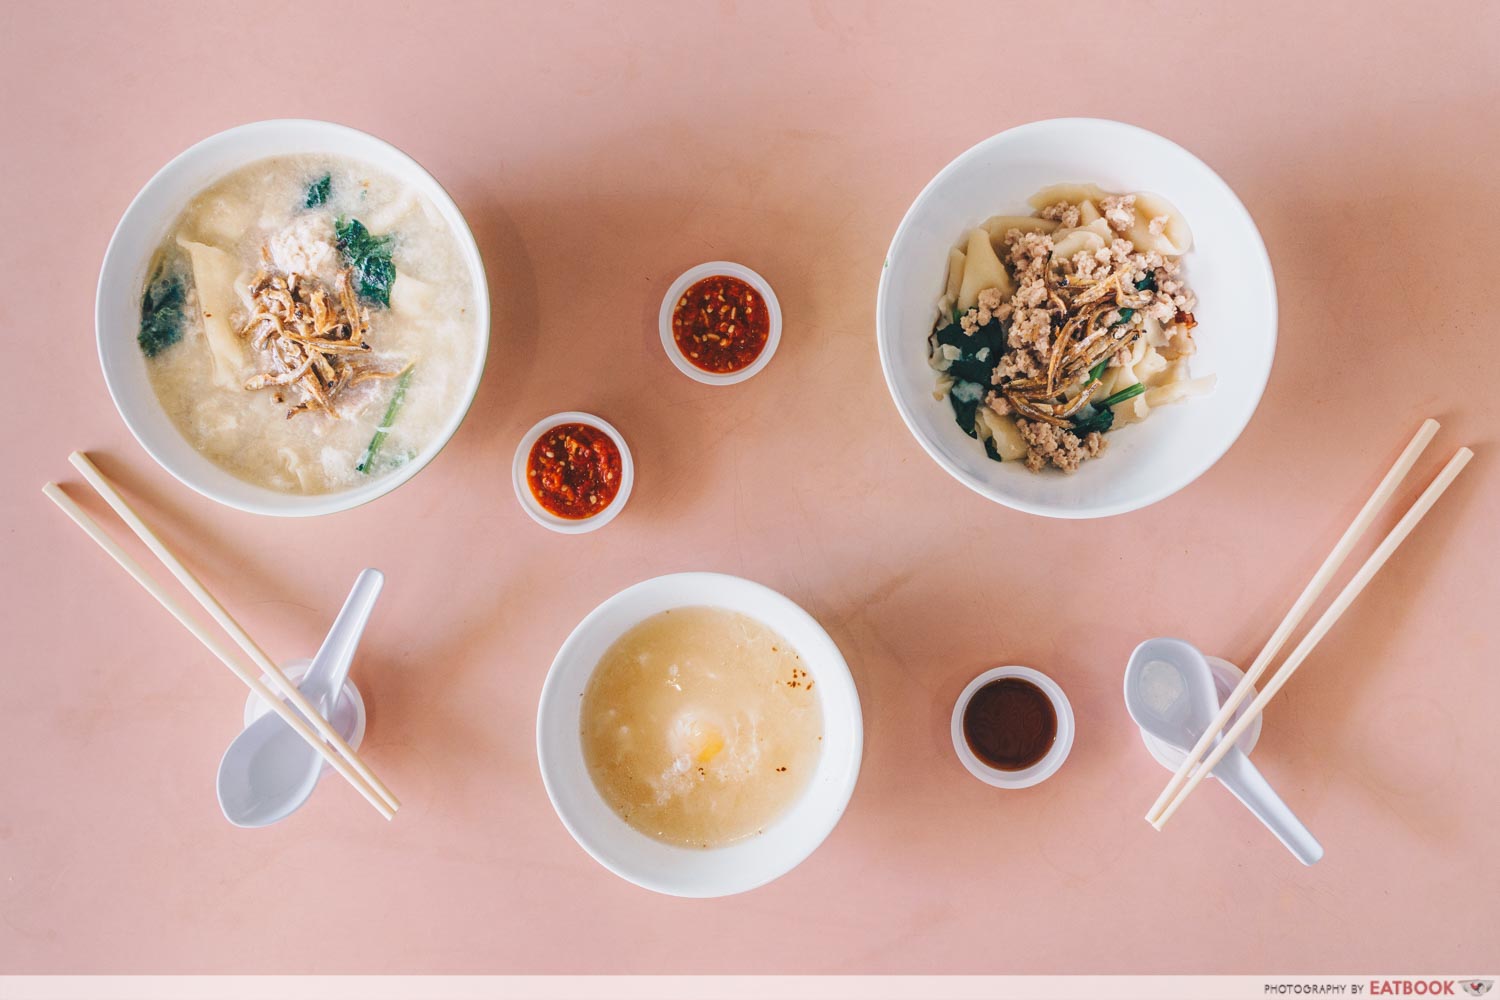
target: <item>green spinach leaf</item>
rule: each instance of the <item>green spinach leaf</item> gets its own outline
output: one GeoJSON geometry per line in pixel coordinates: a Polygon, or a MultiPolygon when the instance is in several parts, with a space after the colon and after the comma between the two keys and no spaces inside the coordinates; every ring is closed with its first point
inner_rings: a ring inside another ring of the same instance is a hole
{"type": "Polygon", "coordinates": [[[949,394],[949,399],[955,415],[955,420],[964,432],[972,437],[977,437],[977,433],[974,429],[977,409],[984,397],[984,390],[982,385],[973,381],[959,380],[954,382],[949,394]]]}
{"type": "Polygon", "coordinates": [[[962,349],[968,342],[968,335],[964,334],[960,325],[956,322],[935,330],[934,336],[940,345],[956,346],[962,349]]]}
{"type": "Polygon", "coordinates": [[[1093,432],[1105,433],[1111,429],[1114,417],[1113,411],[1107,408],[1097,409],[1087,417],[1075,419],[1072,426],[1072,432],[1081,437],[1093,432]]]}
{"type": "Polygon", "coordinates": [[[952,324],[934,332],[936,341],[941,346],[956,347],[961,352],[959,357],[951,362],[948,370],[956,379],[986,385],[991,383],[993,372],[1006,348],[1006,337],[1003,323],[993,319],[970,333],[965,333],[959,325],[952,324]]]}
{"type": "Polygon", "coordinates": [[[359,220],[339,218],[335,229],[338,245],[346,263],[354,272],[358,293],[366,301],[383,306],[389,307],[391,286],[395,279],[396,273],[391,254],[392,236],[373,236],[359,220]]]}
{"type": "Polygon", "coordinates": [[[331,175],[326,174],[309,186],[306,192],[304,203],[304,208],[313,208],[325,204],[329,198],[331,187],[331,175]]]}
{"type": "Polygon", "coordinates": [[[185,293],[181,279],[158,274],[146,287],[142,299],[138,344],[147,358],[154,357],[180,340],[184,321],[184,305],[185,293]]]}

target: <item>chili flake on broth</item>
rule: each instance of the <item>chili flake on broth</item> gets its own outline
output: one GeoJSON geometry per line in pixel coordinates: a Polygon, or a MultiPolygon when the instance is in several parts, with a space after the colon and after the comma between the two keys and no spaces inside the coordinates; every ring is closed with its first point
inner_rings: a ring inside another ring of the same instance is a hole
{"type": "Polygon", "coordinates": [[[760,356],[769,339],[769,313],[763,297],[754,287],[741,279],[725,275],[714,275],[696,282],[681,296],[674,309],[672,320],[673,337],[680,351],[694,366],[713,374],[730,374],[747,368],[760,356]]]}
{"type": "Polygon", "coordinates": [[[582,520],[599,513],[613,501],[620,487],[622,464],[619,448],[608,434],[598,428],[582,423],[564,423],[549,429],[540,436],[529,453],[527,464],[528,485],[533,496],[546,511],[565,519],[582,520]]]}

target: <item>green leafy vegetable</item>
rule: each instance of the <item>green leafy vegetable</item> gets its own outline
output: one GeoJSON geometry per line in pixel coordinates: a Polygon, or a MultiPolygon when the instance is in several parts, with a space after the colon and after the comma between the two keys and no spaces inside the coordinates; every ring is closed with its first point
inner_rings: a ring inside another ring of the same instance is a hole
{"type": "Polygon", "coordinates": [[[1099,379],[1108,366],[1109,358],[1104,358],[1089,371],[1089,380],[1092,381],[1099,379]]]}
{"type": "Polygon", "coordinates": [[[345,262],[354,272],[358,294],[366,301],[388,307],[391,287],[396,275],[391,256],[392,237],[388,236],[374,236],[356,219],[339,218],[336,223],[336,238],[345,262]]]}
{"type": "Polygon", "coordinates": [[[1088,415],[1073,419],[1072,431],[1080,437],[1092,432],[1104,433],[1112,428],[1114,417],[1111,407],[1141,394],[1147,388],[1141,383],[1137,383],[1091,404],[1088,408],[1088,415]]]}
{"type": "MultiPolygon", "coordinates": [[[[993,373],[1007,347],[1005,326],[996,318],[965,334],[958,321],[959,313],[955,310],[953,322],[933,332],[938,347],[953,347],[959,350],[959,357],[950,362],[947,371],[954,379],[948,397],[958,424],[965,433],[976,438],[980,436],[976,427],[977,412],[992,382],[993,373]]],[[[983,441],[987,456],[996,461],[1002,460],[992,439],[986,437],[983,441]]]]}
{"type": "Polygon", "coordinates": [[[1155,291],[1157,287],[1154,272],[1149,272],[1140,280],[1134,283],[1137,290],[1146,290],[1155,291]]]}
{"type": "Polygon", "coordinates": [[[1146,386],[1139,382],[1114,393],[1102,400],[1091,404],[1100,409],[1105,409],[1139,395],[1145,391],[1146,386]]]}
{"type": "Polygon", "coordinates": [[[325,204],[329,198],[331,187],[331,175],[325,175],[309,186],[306,193],[304,203],[304,208],[313,208],[325,204]]]}
{"type": "Polygon", "coordinates": [[[1120,310],[1120,318],[1116,323],[1111,324],[1111,328],[1120,326],[1128,323],[1136,311],[1132,308],[1127,307],[1120,310]]]}
{"type": "Polygon", "coordinates": [[[1113,411],[1107,408],[1097,409],[1087,417],[1074,420],[1072,426],[1073,433],[1081,437],[1093,432],[1104,433],[1111,429],[1114,417],[1113,411]]]}
{"type": "Polygon", "coordinates": [[[989,384],[998,359],[981,348],[979,354],[984,356],[966,355],[952,362],[948,372],[957,379],[984,385],[989,384]]]}
{"type": "Polygon", "coordinates": [[[976,412],[984,396],[983,387],[978,383],[958,379],[953,385],[949,394],[950,403],[954,411],[956,421],[966,434],[972,437],[978,437],[975,427],[976,412]]]}
{"type": "Polygon", "coordinates": [[[376,456],[387,437],[402,404],[409,382],[413,367],[409,365],[398,378],[390,401],[380,424],[356,467],[356,471],[365,474],[370,474],[376,456]]]}
{"type": "Polygon", "coordinates": [[[938,344],[955,346],[961,349],[967,344],[967,337],[958,324],[954,323],[940,328],[935,331],[934,336],[938,344]]]}
{"type": "Polygon", "coordinates": [[[941,346],[955,347],[961,352],[959,357],[951,362],[948,371],[955,379],[989,385],[995,368],[1006,348],[1005,332],[1002,323],[993,319],[970,334],[964,332],[960,326],[951,324],[935,332],[936,341],[941,346]]]}
{"type": "Polygon", "coordinates": [[[138,343],[147,358],[154,357],[180,340],[184,321],[183,305],[185,294],[181,280],[175,277],[168,277],[159,271],[143,292],[138,343]]]}

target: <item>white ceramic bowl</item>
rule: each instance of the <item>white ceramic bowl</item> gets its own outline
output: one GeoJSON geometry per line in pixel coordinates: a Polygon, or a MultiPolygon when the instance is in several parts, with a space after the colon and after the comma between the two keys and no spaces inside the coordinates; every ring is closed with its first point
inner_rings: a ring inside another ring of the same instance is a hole
{"type": "Polygon", "coordinates": [[[1001,666],[986,671],[970,681],[957,700],[951,717],[950,734],[957,756],[966,769],[976,778],[994,787],[1012,789],[1027,788],[1042,782],[1057,772],[1069,755],[1074,741],[1075,720],[1071,704],[1059,685],[1048,676],[1034,669],[1021,666],[1001,666]],[[1057,718],[1057,732],[1051,747],[1042,759],[1030,767],[1017,770],[1004,770],[993,767],[979,758],[970,747],[963,729],[964,712],[975,693],[989,683],[1007,677],[1017,677],[1035,684],[1051,699],[1057,718]]]}
{"type": "Polygon", "coordinates": [[[597,530],[617,517],[626,504],[633,487],[634,471],[633,458],[624,438],[615,427],[597,416],[579,411],[565,411],[546,418],[531,427],[521,439],[513,459],[513,487],[520,505],[533,520],[554,531],[566,534],[579,534],[597,530]],[[587,519],[569,519],[560,517],[543,508],[531,492],[527,478],[527,465],[532,447],[544,432],[564,423],[581,423],[595,427],[605,432],[619,449],[621,457],[621,480],[616,497],[601,511],[587,519]]]}
{"type": "Polygon", "coordinates": [[[1140,128],[1102,119],[1057,119],[1020,126],[987,139],[952,160],[920,193],[895,233],[880,281],[877,304],[878,347],[888,387],[905,423],[929,455],[960,482],[998,503],[1026,512],[1064,518],[1100,517],[1130,511],[1161,500],[1192,482],[1228,450],[1249,421],[1261,397],[1272,364],[1277,330],[1277,299],[1271,266],[1259,233],[1241,202],[1212,170],[1178,145],[1140,128]],[[1031,214],[1026,199],[1044,186],[1064,182],[1093,182],[1110,191],[1148,191],[1168,198],[1182,213],[1193,232],[1193,247],[1184,259],[1186,279],[1198,297],[1194,375],[1214,373],[1219,381],[1210,395],[1161,408],[1143,422],[1108,434],[1108,452],[1071,475],[1030,473],[1019,463],[997,463],[956,425],[948,400],[933,400],[934,375],[927,361],[927,345],[945,280],[948,253],[970,229],[996,213],[1031,214]]]}
{"type": "Polygon", "coordinates": [[[384,495],[419,473],[445,445],[461,423],[481,382],[489,340],[489,297],[482,259],[466,222],[450,197],[431,175],[406,154],[380,139],[346,126],[311,120],[270,120],[232,128],[197,143],[164,166],[137,195],[118,224],[105,255],[96,296],[96,336],[105,381],[123,420],[145,450],[165,469],[185,485],[214,500],[251,513],[287,516],[309,516],[349,509],[384,495]],[[474,331],[478,341],[474,367],[447,422],[422,451],[398,469],[350,489],[319,495],[289,495],[241,480],[193,448],[172,423],[155,396],[137,340],[143,282],[153,254],[189,201],[207,186],[231,171],[262,158],[301,153],[337,154],[368,163],[416,190],[436,208],[453,232],[469,270],[476,297],[474,331]]]}
{"type": "Polygon", "coordinates": [[[779,301],[769,283],[754,270],[736,263],[725,261],[712,261],[691,268],[676,279],[664,297],[659,312],[659,332],[664,351],[679,371],[696,381],[710,385],[733,385],[747,380],[768,366],[779,344],[782,328],[782,316],[779,301]],[[727,374],[712,373],[696,366],[682,353],[673,335],[672,322],[677,302],[692,285],[705,278],[720,275],[741,279],[757,290],[765,301],[769,316],[768,338],[765,347],[752,364],[739,371],[727,374]]]}
{"type": "Polygon", "coordinates": [[[584,618],[561,647],[544,683],[538,711],[537,746],[541,773],[548,794],[563,824],[583,848],[608,870],[644,888],[676,896],[713,897],[747,891],[785,874],[810,855],[837,824],[855,787],[862,756],[862,720],[858,695],[847,665],[833,641],[810,615],[786,597],[752,581],[714,573],[684,573],[648,579],[613,596],[584,618]],[[823,716],[822,752],[809,786],[788,812],[756,836],[720,848],[693,849],[664,844],[632,828],[611,809],[596,790],[585,763],[580,736],[580,710],[587,684],[602,655],[624,632],[652,614],[687,606],[715,606],[743,613],[767,625],[796,647],[814,680],[823,716]]]}

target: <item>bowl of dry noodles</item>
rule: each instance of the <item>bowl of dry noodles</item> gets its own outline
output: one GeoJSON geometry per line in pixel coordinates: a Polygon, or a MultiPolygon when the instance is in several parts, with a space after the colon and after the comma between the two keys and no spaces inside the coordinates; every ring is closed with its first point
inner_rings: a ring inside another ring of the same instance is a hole
{"type": "Polygon", "coordinates": [[[1248,212],[1227,185],[1202,161],[1166,138],[1120,122],[1062,118],[1017,127],[981,142],[952,161],[921,192],[894,234],[876,301],[878,346],[887,384],[901,416],[924,450],[957,480],[998,503],[1026,512],[1069,519],[1108,516],[1145,507],[1187,486],[1226,453],[1250,419],[1264,390],[1274,355],[1278,315],[1274,277],[1263,242],[1248,212]]]}

